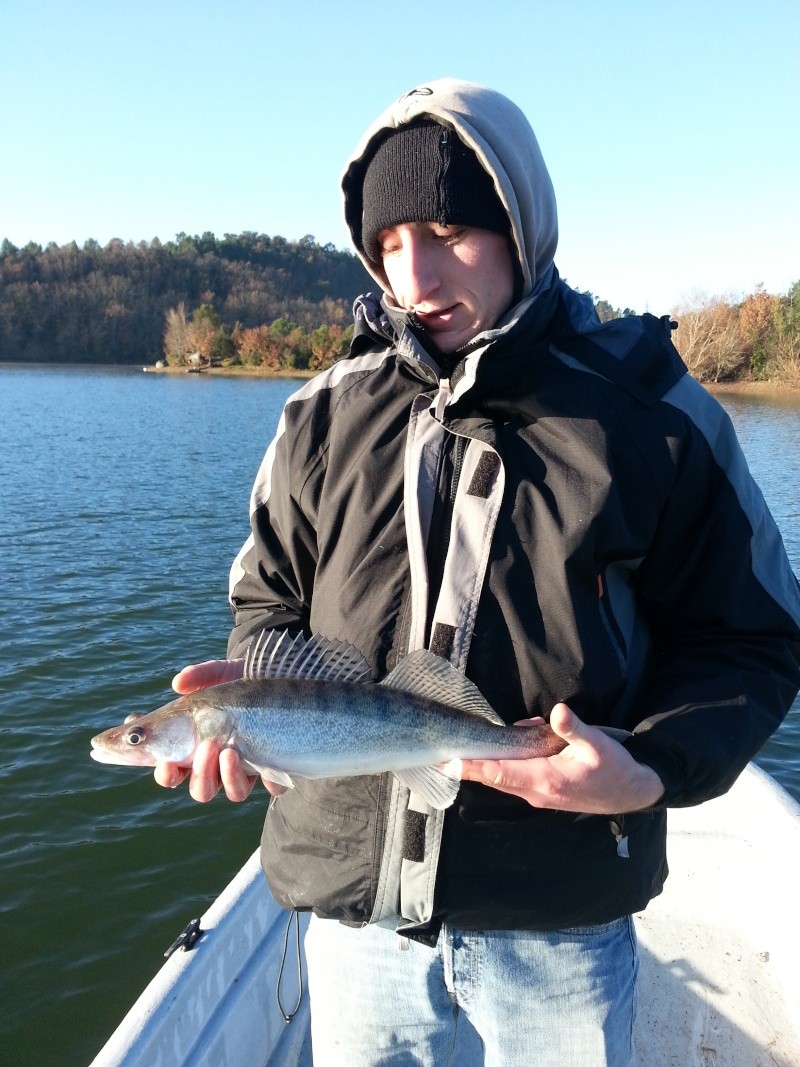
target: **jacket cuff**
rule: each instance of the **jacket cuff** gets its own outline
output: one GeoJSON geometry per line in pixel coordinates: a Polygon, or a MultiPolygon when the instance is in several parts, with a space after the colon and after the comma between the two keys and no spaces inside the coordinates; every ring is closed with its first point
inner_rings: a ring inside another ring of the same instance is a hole
{"type": "Polygon", "coordinates": [[[657,811],[680,803],[680,799],[685,789],[685,775],[683,761],[678,753],[672,751],[660,741],[656,740],[649,733],[633,734],[623,742],[624,747],[637,762],[651,768],[658,776],[664,787],[664,792],[659,800],[647,810],[657,811]]]}

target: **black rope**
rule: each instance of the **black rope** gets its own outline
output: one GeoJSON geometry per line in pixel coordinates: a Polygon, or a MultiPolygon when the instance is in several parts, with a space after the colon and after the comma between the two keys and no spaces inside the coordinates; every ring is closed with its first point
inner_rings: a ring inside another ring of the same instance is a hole
{"type": "Polygon", "coordinates": [[[290,1023],[298,1012],[302,1001],[303,989],[303,979],[301,945],[299,919],[299,913],[294,909],[290,912],[285,932],[281,960],[276,987],[276,998],[279,1009],[285,1022],[290,1023]],[[298,973],[299,989],[297,998],[294,1008],[288,1013],[284,1007],[281,996],[281,984],[288,951],[288,944],[290,931],[293,920],[295,924],[296,958],[298,973]]]}

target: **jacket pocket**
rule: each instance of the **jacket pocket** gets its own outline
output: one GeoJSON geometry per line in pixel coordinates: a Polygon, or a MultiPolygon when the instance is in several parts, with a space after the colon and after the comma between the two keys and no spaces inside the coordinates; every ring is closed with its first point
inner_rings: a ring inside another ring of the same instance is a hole
{"type": "Polygon", "coordinates": [[[381,803],[382,775],[316,781],[298,780],[295,788],[270,802],[261,841],[262,865],[273,894],[282,907],[313,911],[320,916],[360,924],[368,921],[373,911],[380,863],[378,842],[382,842],[381,803]]]}

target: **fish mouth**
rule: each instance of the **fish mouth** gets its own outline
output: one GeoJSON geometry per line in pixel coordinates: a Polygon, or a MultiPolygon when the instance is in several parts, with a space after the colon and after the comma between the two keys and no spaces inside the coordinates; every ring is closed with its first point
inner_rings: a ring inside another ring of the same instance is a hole
{"type": "Polygon", "coordinates": [[[97,743],[97,738],[92,738],[91,743],[92,747],[90,751],[90,757],[97,762],[107,764],[119,764],[121,761],[119,756],[101,747],[97,743]]]}
{"type": "Polygon", "coordinates": [[[91,744],[90,757],[97,762],[104,764],[129,766],[136,764],[129,759],[126,759],[124,754],[107,748],[103,745],[102,740],[103,734],[95,736],[91,740],[91,744]]]}

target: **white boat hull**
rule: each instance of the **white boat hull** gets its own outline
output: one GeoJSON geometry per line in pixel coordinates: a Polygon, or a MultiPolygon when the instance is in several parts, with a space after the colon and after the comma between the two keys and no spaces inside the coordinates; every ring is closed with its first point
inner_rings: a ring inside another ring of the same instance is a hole
{"type": "Polygon", "coordinates": [[[763,772],[751,765],[727,795],[697,808],[675,809],[669,811],[668,859],[671,872],[662,895],[636,918],[642,961],[637,1047],[641,1067],[800,1067],[800,928],[795,893],[800,882],[800,807],[763,772]]]}
{"type": "MultiPolygon", "coordinates": [[[[670,811],[668,853],[671,872],[664,893],[636,918],[642,961],[636,1046],[641,1067],[798,1067],[800,1063],[800,930],[793,896],[800,871],[800,808],[766,774],[751,765],[727,795],[699,807],[670,811]]],[[[284,1022],[275,994],[288,916],[272,899],[255,853],[201,920],[204,935],[193,950],[176,952],[157,974],[94,1061],[92,1067],[264,1067],[308,1067],[311,1062],[307,992],[292,1023],[284,1022]]],[[[291,934],[281,986],[283,1007],[293,1006],[299,988],[291,934]]]]}

